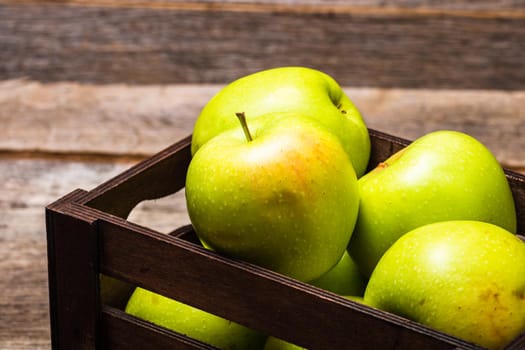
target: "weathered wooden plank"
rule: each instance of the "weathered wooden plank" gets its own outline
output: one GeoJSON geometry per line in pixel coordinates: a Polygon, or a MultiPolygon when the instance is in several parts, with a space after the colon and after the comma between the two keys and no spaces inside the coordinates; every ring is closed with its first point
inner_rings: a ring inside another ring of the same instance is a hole
{"type": "Polygon", "coordinates": [[[3,136],[0,140],[0,148],[4,150],[80,153],[134,155],[144,156],[157,152],[191,133],[192,126],[201,108],[219,88],[214,86],[153,86],[98,85],[67,83],[43,84],[33,81],[14,80],[0,82],[0,116],[3,136]]]}
{"type": "MultiPolygon", "coordinates": [[[[77,187],[89,190],[116,175],[133,164],[125,162],[120,163],[88,162],[64,162],[59,159],[52,160],[30,159],[1,159],[0,164],[0,223],[0,245],[8,242],[22,240],[30,242],[45,242],[44,207],[77,187]]],[[[181,225],[189,223],[185,205],[184,193],[182,192],[171,196],[141,203],[133,211],[128,219],[155,229],[161,232],[168,233],[181,225]]]]}
{"type": "Polygon", "coordinates": [[[525,13],[519,4],[511,10],[496,10],[496,6],[482,12],[478,9],[444,10],[328,5],[295,2],[287,5],[267,3],[231,4],[164,1],[153,5],[134,6],[132,2],[104,1],[100,2],[74,1],[75,5],[47,1],[21,4],[5,0],[0,8],[0,79],[27,77],[43,81],[69,80],[104,83],[116,82],[158,84],[171,83],[223,83],[241,75],[272,66],[304,65],[322,69],[338,77],[342,84],[356,86],[521,89],[525,86],[525,13]]]}
{"type": "Polygon", "coordinates": [[[124,169],[125,164],[104,164],[73,162],[62,162],[58,160],[53,161],[33,159],[1,159],[0,164],[0,209],[0,243],[18,240],[25,240],[37,242],[45,241],[44,207],[48,204],[74,189],[85,187],[89,189],[102,181],[111,177],[124,169]]]}
{"type": "MultiPolygon", "coordinates": [[[[75,154],[85,157],[89,155],[113,155],[117,157],[135,156],[139,158],[155,153],[191,133],[196,118],[204,105],[223,85],[164,85],[143,86],[114,84],[106,85],[96,85],[72,83],[57,83],[43,84],[38,82],[21,80],[0,81],[0,118],[4,136],[0,138],[0,152],[39,152],[45,154],[75,154]]],[[[490,148],[504,165],[514,169],[525,168],[525,126],[525,91],[395,89],[355,88],[346,87],[345,91],[356,103],[370,127],[408,139],[414,139],[429,131],[448,128],[466,132],[478,138],[490,148]]]]}
{"type": "Polygon", "coordinates": [[[0,281],[0,309],[0,349],[50,349],[50,343],[47,283],[47,257],[44,241],[18,240],[0,241],[0,270],[2,274],[0,281]]]}
{"type": "MultiPolygon", "coordinates": [[[[316,9],[323,8],[331,8],[336,11],[339,8],[377,8],[382,9],[386,8],[401,9],[440,9],[444,11],[463,11],[470,10],[499,12],[510,9],[521,9],[525,8],[523,1],[493,0],[479,0],[473,1],[461,0],[457,1],[451,0],[438,1],[430,0],[399,0],[386,2],[382,0],[265,0],[249,0],[245,1],[231,0],[224,1],[218,0],[202,0],[198,1],[178,0],[151,0],[146,2],[141,0],[60,0],[60,3],[72,5],[83,5],[125,7],[146,7],[153,8],[157,7],[174,8],[197,8],[201,7],[205,8],[228,7],[235,9],[253,6],[259,7],[264,6],[275,5],[281,8],[286,8],[286,6],[293,6],[300,11],[304,11],[303,6],[315,6],[316,9]]],[[[2,0],[3,3],[52,3],[58,1],[48,0],[2,0]]]]}

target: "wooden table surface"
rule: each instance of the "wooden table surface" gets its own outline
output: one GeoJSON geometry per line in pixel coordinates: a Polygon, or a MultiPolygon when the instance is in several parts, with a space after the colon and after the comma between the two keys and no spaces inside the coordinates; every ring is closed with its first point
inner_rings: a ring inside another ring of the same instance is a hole
{"type": "MultiPolygon", "coordinates": [[[[394,7],[385,7],[378,1],[358,1],[353,5],[336,1],[265,1],[256,3],[151,1],[146,5],[137,1],[0,1],[0,219],[0,349],[50,349],[44,206],[77,188],[90,189],[190,133],[200,109],[225,83],[241,75],[266,67],[292,64],[313,66],[327,71],[340,81],[363,114],[369,127],[411,139],[436,129],[454,129],[469,133],[487,145],[506,168],[525,173],[525,5],[493,2],[420,2],[400,2],[394,7]],[[249,25],[255,25],[259,31],[251,31],[249,25]]],[[[140,204],[128,219],[166,233],[189,221],[185,211],[183,193],[169,198],[140,204]]]]}

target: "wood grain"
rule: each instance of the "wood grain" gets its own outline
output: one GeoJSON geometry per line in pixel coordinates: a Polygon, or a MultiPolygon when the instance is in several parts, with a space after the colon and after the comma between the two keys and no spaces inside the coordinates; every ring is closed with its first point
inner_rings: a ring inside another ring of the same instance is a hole
{"type": "Polygon", "coordinates": [[[49,349],[49,319],[47,289],[47,258],[45,241],[17,240],[1,240],[0,245],[0,268],[2,275],[0,282],[0,307],[2,311],[0,315],[0,349],[49,349]]]}
{"type": "Polygon", "coordinates": [[[197,7],[201,6],[211,8],[229,6],[233,8],[238,8],[244,6],[264,6],[273,5],[283,7],[291,5],[298,7],[308,5],[316,8],[329,7],[333,7],[338,8],[343,7],[368,8],[423,9],[440,9],[444,11],[451,12],[470,10],[483,11],[488,11],[495,13],[511,9],[525,9],[525,2],[518,0],[486,0],[468,1],[462,0],[458,1],[450,0],[439,1],[431,0],[395,0],[386,2],[382,0],[299,0],[229,0],[225,1],[215,0],[187,1],[189,0],[152,0],[148,1],[138,0],[97,0],[93,1],[87,0],[2,0],[1,3],[21,3],[28,4],[57,3],[71,5],[86,5],[124,7],[144,7],[148,8],[163,7],[197,7]]]}
{"type": "Polygon", "coordinates": [[[155,86],[119,85],[100,85],[69,83],[43,84],[35,81],[14,80],[0,82],[0,118],[4,126],[2,133],[6,135],[0,139],[0,149],[7,151],[34,151],[48,153],[58,153],[107,154],[144,157],[157,152],[191,133],[197,115],[204,104],[219,88],[218,86],[182,85],[155,86]]]}
{"type": "Polygon", "coordinates": [[[401,137],[413,140],[429,132],[442,129],[458,130],[474,136],[488,147],[505,167],[517,170],[525,168],[525,153],[521,150],[525,149],[525,111],[520,107],[525,101],[525,91],[510,92],[494,91],[464,90],[460,91],[419,89],[415,90],[399,89],[377,90],[346,90],[361,109],[367,122],[370,127],[401,137]]]}
{"type": "Polygon", "coordinates": [[[0,207],[0,243],[21,240],[29,242],[45,242],[44,215],[43,207],[76,188],[83,188],[90,189],[102,181],[106,180],[124,170],[127,164],[123,163],[65,162],[57,160],[21,159],[0,159],[0,207]]]}
{"type": "Polygon", "coordinates": [[[521,89],[525,88],[525,12],[518,3],[506,11],[484,4],[485,10],[463,3],[455,8],[413,6],[414,2],[395,8],[370,5],[364,6],[344,6],[340,4],[304,3],[297,1],[282,4],[253,2],[221,4],[217,2],[157,2],[139,6],[135,2],[101,1],[93,3],[85,1],[59,2],[24,2],[5,1],[0,3],[0,79],[27,77],[41,81],[57,81],[66,80],[103,83],[223,83],[257,70],[284,65],[303,65],[321,69],[338,77],[342,84],[350,86],[521,89]]]}
{"type": "MultiPolygon", "coordinates": [[[[195,121],[202,107],[223,85],[156,85],[144,86],[116,84],[98,85],[62,82],[45,84],[39,82],[23,80],[0,81],[0,120],[2,120],[4,137],[0,138],[0,153],[29,152],[45,155],[107,156],[111,160],[128,157],[133,161],[148,156],[161,150],[191,133],[195,121]]],[[[493,151],[503,165],[513,169],[525,169],[525,153],[519,150],[525,149],[525,91],[460,90],[402,89],[389,89],[345,87],[345,92],[350,96],[361,111],[369,127],[409,139],[415,139],[430,131],[441,129],[451,129],[466,132],[477,138],[493,151]]]]}
{"type": "Polygon", "coordinates": [[[78,163],[32,159],[0,159],[0,237],[0,270],[2,274],[0,285],[0,343],[0,349],[50,349],[48,286],[47,281],[47,258],[44,217],[44,206],[79,186],[92,187],[123,169],[123,165],[78,163]]]}
{"type": "Polygon", "coordinates": [[[413,323],[404,321],[407,328],[401,326],[401,320],[390,314],[382,313],[372,309],[364,309],[360,304],[349,304],[346,300],[312,289],[308,286],[245,263],[230,260],[203,250],[194,245],[157,236],[145,230],[139,230],[140,234],[130,232],[128,228],[104,221],[99,227],[104,233],[104,256],[102,260],[103,269],[131,281],[138,281],[147,288],[262,331],[313,349],[326,349],[329,345],[339,349],[368,348],[439,349],[452,349],[456,346],[467,345],[456,339],[434,338],[435,333],[413,323]],[[385,337],[374,337],[370,329],[375,329],[385,337]],[[152,250],[160,253],[156,258],[146,252],[152,250]],[[361,327],[348,328],[348,324],[360,324],[361,327]],[[415,330],[410,336],[408,329],[415,330]],[[178,276],[173,279],[166,276],[178,276]]]}

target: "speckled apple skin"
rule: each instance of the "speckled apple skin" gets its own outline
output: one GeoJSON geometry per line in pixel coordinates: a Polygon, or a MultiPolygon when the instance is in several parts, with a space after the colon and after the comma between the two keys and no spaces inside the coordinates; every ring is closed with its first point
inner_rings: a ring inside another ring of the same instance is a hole
{"type": "Polygon", "coordinates": [[[356,174],[348,157],[337,138],[314,120],[297,115],[280,113],[249,123],[254,141],[247,141],[240,127],[222,134],[209,141],[195,154],[189,166],[186,184],[186,197],[189,216],[197,234],[205,246],[223,254],[250,262],[303,281],[309,281],[318,277],[337,264],[348,244],[356,221],[359,201],[356,174]]]}
{"type": "Polygon", "coordinates": [[[365,276],[369,276],[383,253],[403,234],[415,228],[430,223],[448,220],[477,220],[495,224],[515,233],[517,222],[515,208],[510,186],[499,163],[491,152],[481,143],[471,136],[460,132],[444,130],[427,134],[391,157],[375,169],[359,179],[359,186],[361,201],[356,229],[349,247],[349,251],[365,276]]]}
{"type": "Polygon", "coordinates": [[[525,244],[515,235],[497,226],[486,223],[470,221],[452,221],[426,225],[414,230],[400,238],[382,257],[371,277],[365,292],[364,301],[370,305],[408,318],[449,334],[491,349],[500,349],[525,330],[525,244]]]}
{"type": "Polygon", "coordinates": [[[316,119],[339,138],[344,148],[351,157],[357,175],[361,176],[366,170],[370,154],[370,140],[367,127],[360,113],[353,103],[333,78],[326,74],[317,70],[303,67],[279,67],[258,72],[245,76],[231,83],[218,92],[205,106],[201,112],[194,127],[192,141],[192,154],[213,137],[224,131],[238,126],[238,122],[234,119],[235,113],[244,112],[249,123],[258,118],[269,113],[280,112],[293,112],[316,119]]]}
{"type": "Polygon", "coordinates": [[[239,324],[185,304],[141,288],[136,288],[129,300],[126,307],[127,313],[142,319],[172,330],[223,350],[260,350],[264,347],[266,336],[260,333],[239,324]]]}

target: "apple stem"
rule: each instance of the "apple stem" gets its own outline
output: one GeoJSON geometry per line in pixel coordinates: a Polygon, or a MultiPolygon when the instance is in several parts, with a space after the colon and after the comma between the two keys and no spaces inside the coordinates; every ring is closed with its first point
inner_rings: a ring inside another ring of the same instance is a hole
{"type": "Polygon", "coordinates": [[[253,140],[246,121],[246,117],[244,112],[237,112],[236,115],[238,118],[240,122],[247,140],[249,142],[253,140]]]}

